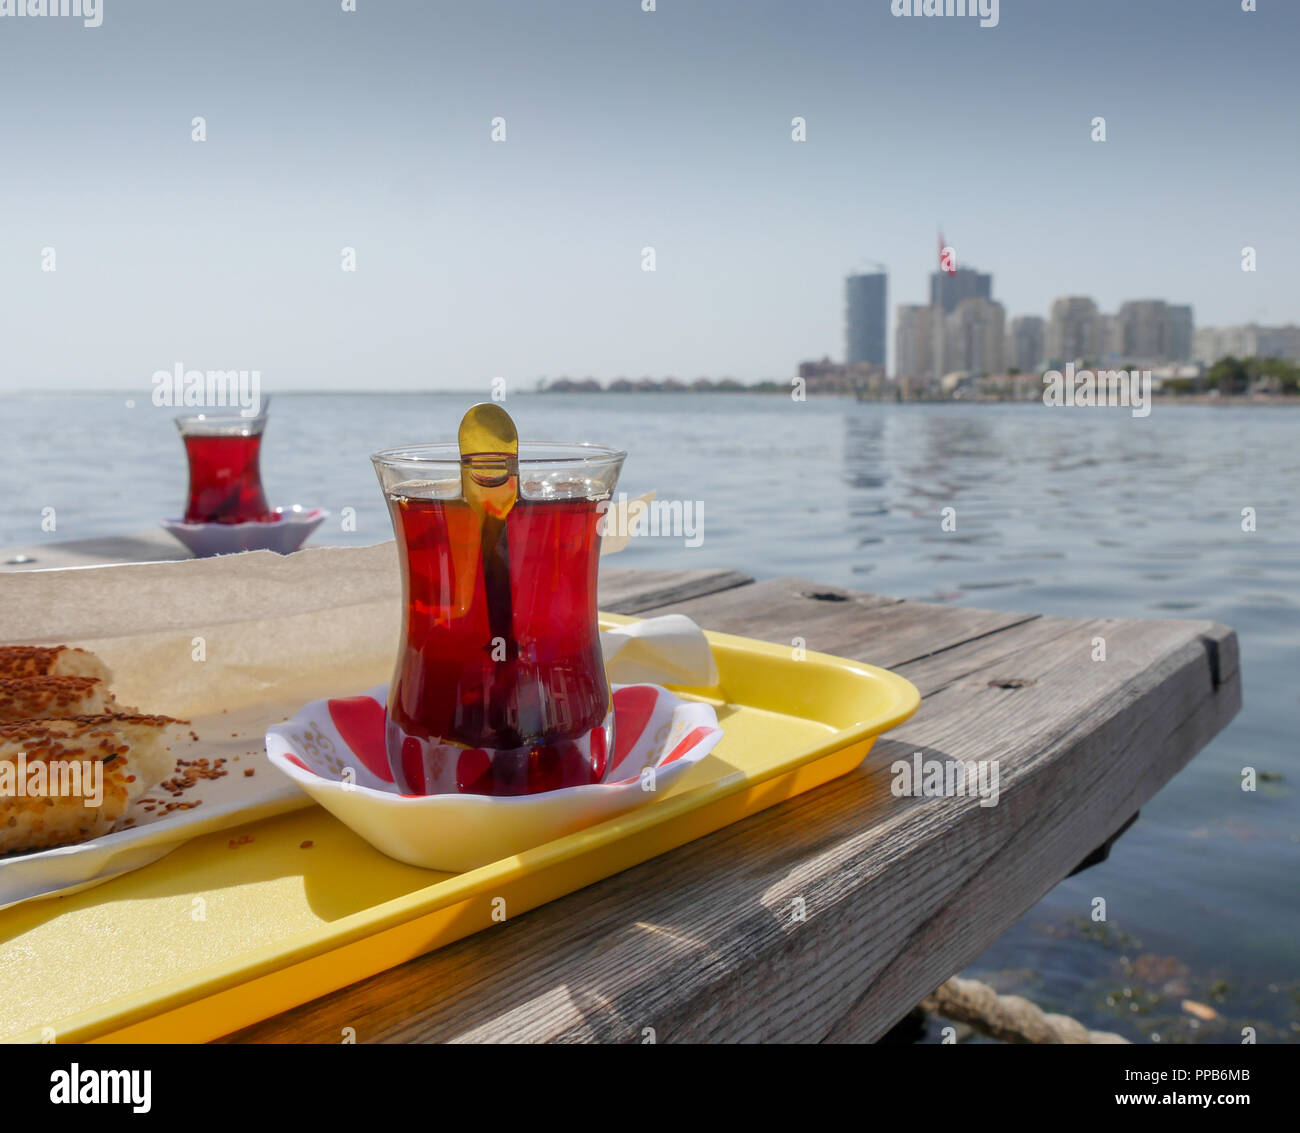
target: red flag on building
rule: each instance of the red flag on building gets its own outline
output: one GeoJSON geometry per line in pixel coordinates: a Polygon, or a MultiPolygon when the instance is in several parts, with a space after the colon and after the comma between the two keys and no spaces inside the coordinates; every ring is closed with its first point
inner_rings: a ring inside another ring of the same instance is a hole
{"type": "Polygon", "coordinates": [[[941,270],[950,275],[956,274],[955,256],[945,261],[945,251],[946,245],[941,229],[939,235],[939,266],[941,270]]]}

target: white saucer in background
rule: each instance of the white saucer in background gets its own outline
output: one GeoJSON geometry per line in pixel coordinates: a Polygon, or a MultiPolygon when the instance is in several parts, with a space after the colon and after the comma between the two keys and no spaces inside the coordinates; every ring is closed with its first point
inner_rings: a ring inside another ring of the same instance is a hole
{"type": "Polygon", "coordinates": [[[288,508],[275,508],[274,513],[281,518],[270,521],[229,524],[215,523],[188,523],[181,520],[163,520],[161,525],[197,557],[203,557],[264,549],[286,554],[298,549],[330,514],[325,508],[304,509],[300,504],[288,508]]]}

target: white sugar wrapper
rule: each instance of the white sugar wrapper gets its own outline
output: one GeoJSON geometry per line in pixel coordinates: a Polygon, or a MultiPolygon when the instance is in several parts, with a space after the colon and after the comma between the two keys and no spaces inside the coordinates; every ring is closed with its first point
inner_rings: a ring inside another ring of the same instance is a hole
{"type": "Polygon", "coordinates": [[[710,687],[717,683],[718,674],[710,646],[701,628],[686,615],[672,614],[655,617],[602,632],[600,636],[607,673],[611,682],[619,684],[655,684],[685,687],[710,687]]]}

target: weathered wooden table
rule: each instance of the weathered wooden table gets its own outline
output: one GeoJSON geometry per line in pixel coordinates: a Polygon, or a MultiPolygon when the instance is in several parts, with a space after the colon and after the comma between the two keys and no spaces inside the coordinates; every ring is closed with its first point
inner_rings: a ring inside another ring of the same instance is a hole
{"type": "MultiPolygon", "coordinates": [[[[935,605],[846,591],[794,578],[755,582],[733,571],[661,572],[604,569],[601,580],[601,609],[636,614],[683,612],[710,629],[793,644],[895,669],[918,686],[925,700],[914,718],[879,740],[860,769],[837,781],[491,929],[234,1034],[228,1041],[339,1042],[344,1028],[354,1028],[357,1041],[645,1041],[652,1028],[655,1041],[831,1041],[876,1039],[943,981],[969,964],[1051,888],[1122,830],[1143,804],[1231,719],[1241,705],[1236,634],[1207,621],[1073,619],[935,605]],[[978,798],[894,797],[889,766],[914,754],[1000,762],[999,804],[981,808],[978,798]]],[[[137,545],[77,551],[88,562],[157,557],[161,545],[141,536],[137,545]]],[[[70,565],[69,551],[50,548],[28,567],[70,565]]]]}
{"type": "Polygon", "coordinates": [[[1241,704],[1235,633],[1221,624],[1199,621],[1080,620],[909,602],[784,578],[755,583],[731,571],[664,573],[609,569],[602,574],[601,609],[626,613],[684,612],[711,629],[787,643],[798,636],[812,649],[897,669],[925,696],[917,716],[876,743],[862,767],[844,778],[489,930],[230,1036],[231,1041],[339,1042],[344,1027],[354,1027],[358,1041],[645,1041],[651,1027],[655,1041],[831,1041],[876,1039],[941,982],[970,963],[1050,889],[1127,824],[1143,804],[1231,719],[1241,704]],[[983,808],[976,798],[895,798],[888,766],[919,751],[928,758],[999,759],[1000,800],[983,808]]]}

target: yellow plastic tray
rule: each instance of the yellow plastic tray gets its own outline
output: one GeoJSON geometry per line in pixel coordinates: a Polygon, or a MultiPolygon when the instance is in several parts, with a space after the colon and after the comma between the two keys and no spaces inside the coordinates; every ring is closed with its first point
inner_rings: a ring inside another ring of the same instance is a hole
{"type": "MultiPolygon", "coordinates": [[[[154,864],[77,894],[19,905],[0,914],[0,1034],[4,1041],[190,1042],[214,1039],[491,926],[497,897],[511,917],[637,864],[846,773],[861,763],[876,736],[909,717],[919,705],[919,692],[903,678],[875,667],[811,652],[797,661],[789,648],[729,635],[709,633],[720,676],[718,687],[675,691],[714,704],[725,734],[719,745],[674,788],[635,811],[461,875],[443,874],[404,865],[379,853],[317,806],[196,838],[154,864]],[[254,839],[232,849],[230,842],[247,835],[254,839]]],[[[636,620],[602,614],[606,626],[636,620]]]]}

